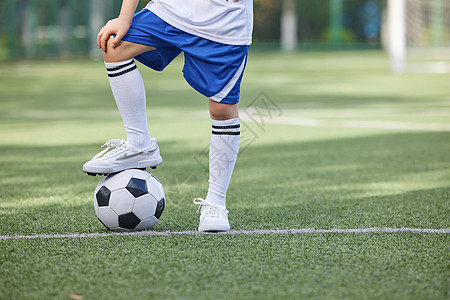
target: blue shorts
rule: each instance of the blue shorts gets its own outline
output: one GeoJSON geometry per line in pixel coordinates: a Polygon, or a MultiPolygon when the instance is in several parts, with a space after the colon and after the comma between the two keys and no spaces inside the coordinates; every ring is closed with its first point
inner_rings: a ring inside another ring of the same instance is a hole
{"type": "Polygon", "coordinates": [[[215,101],[223,103],[234,104],[239,102],[240,85],[247,60],[249,46],[220,44],[185,32],[170,25],[145,8],[140,12],[135,14],[129,30],[122,40],[130,42],[151,46],[156,49],[137,55],[135,59],[154,70],[161,71],[175,58],[184,51],[184,61],[183,73],[185,80],[196,90],[205,96],[215,101]]]}

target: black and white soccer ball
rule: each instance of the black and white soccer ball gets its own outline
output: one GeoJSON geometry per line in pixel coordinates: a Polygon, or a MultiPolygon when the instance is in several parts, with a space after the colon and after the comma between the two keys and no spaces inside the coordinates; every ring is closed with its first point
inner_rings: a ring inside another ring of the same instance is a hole
{"type": "Polygon", "coordinates": [[[94,196],[94,206],[97,217],[104,226],[111,230],[144,230],[152,228],[159,220],[165,208],[165,197],[162,185],[158,179],[151,173],[146,170],[136,169],[129,169],[119,173],[111,174],[102,178],[95,189],[94,196]]]}

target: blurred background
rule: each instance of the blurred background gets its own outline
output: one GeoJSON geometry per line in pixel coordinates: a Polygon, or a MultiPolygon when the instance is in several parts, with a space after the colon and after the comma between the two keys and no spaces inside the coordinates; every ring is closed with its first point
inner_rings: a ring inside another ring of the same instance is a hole
{"type": "MultiPolygon", "coordinates": [[[[314,50],[385,49],[390,54],[391,68],[394,72],[416,71],[447,72],[448,68],[450,40],[450,0],[254,0],[254,41],[252,49],[263,51],[272,50],[295,51],[314,50]],[[407,61],[427,61],[428,65],[412,66],[407,61]]],[[[0,0],[0,60],[37,59],[55,59],[81,57],[97,58],[102,54],[96,49],[95,39],[97,31],[107,20],[118,16],[122,0],[0,0]]],[[[148,1],[142,1],[137,9],[142,9],[148,1]]]]}

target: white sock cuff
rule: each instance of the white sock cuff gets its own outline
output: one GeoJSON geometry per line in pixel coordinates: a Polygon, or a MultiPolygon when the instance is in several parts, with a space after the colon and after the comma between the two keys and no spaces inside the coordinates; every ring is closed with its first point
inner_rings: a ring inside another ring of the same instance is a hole
{"type": "Polygon", "coordinates": [[[239,117],[234,119],[224,120],[212,120],[211,118],[212,130],[212,135],[229,136],[239,136],[240,134],[240,121],[239,117]]]}
{"type": "Polygon", "coordinates": [[[105,62],[105,64],[107,71],[108,77],[117,77],[128,73],[136,69],[137,69],[137,67],[133,59],[130,59],[125,61],[119,62],[113,62],[111,63],[105,62]]]}
{"type": "Polygon", "coordinates": [[[106,67],[108,68],[115,67],[125,64],[129,63],[134,60],[132,59],[127,60],[118,62],[106,62],[106,61],[104,62],[106,67]]]}

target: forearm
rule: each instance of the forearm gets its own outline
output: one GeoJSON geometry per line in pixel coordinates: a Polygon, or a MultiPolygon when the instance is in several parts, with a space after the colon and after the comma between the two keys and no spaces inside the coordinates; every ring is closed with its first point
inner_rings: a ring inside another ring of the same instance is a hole
{"type": "Polygon", "coordinates": [[[136,10],[139,0],[123,0],[120,13],[119,18],[123,19],[127,21],[131,24],[132,18],[136,10]]]}

